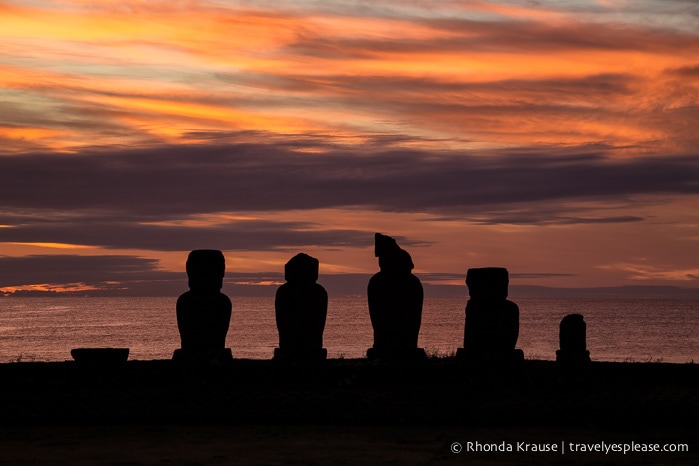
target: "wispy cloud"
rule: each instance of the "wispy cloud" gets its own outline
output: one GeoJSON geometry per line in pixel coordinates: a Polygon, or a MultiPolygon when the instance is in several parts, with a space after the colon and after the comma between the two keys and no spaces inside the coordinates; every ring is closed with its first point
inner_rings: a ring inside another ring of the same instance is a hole
{"type": "MultiPolygon", "coordinates": [[[[505,146],[532,142],[642,144],[654,147],[663,141],[692,138],[682,125],[697,104],[696,83],[687,82],[687,74],[665,73],[666,69],[689,70],[696,66],[699,35],[687,29],[653,21],[635,21],[591,3],[584,7],[544,3],[534,6],[517,2],[465,2],[428,8],[418,2],[398,2],[388,9],[335,1],[325,6],[293,2],[272,5],[263,3],[205,2],[184,5],[159,2],[116,4],[112,2],[37,2],[30,6],[8,3],[2,24],[6,38],[0,63],[0,84],[13,96],[2,113],[21,118],[22,124],[8,118],[4,126],[5,150],[35,150],[38,144],[63,151],[97,140],[109,145],[174,142],[193,131],[264,130],[287,134],[322,133],[360,138],[367,132],[400,133],[451,141],[456,146],[505,146]],[[676,115],[666,113],[669,107],[678,111],[676,115]]],[[[647,2],[647,14],[673,14],[672,8],[647,2]]],[[[695,8],[686,5],[674,11],[675,16],[690,17],[695,8]]],[[[622,10],[640,11],[627,5],[622,10]]]]}
{"type": "Polygon", "coordinates": [[[120,249],[137,249],[155,251],[187,251],[193,249],[215,248],[229,250],[259,251],[286,250],[312,246],[335,247],[370,247],[373,243],[373,231],[320,229],[312,224],[296,222],[248,221],[224,222],[207,227],[197,226],[166,226],[113,221],[94,222],[88,219],[76,222],[40,222],[12,227],[0,230],[0,241],[7,242],[43,243],[54,242],[65,244],[95,246],[120,249]]]}
{"type": "Polygon", "coordinates": [[[600,266],[601,269],[618,270],[628,273],[629,279],[633,280],[650,281],[666,281],[695,282],[699,281],[699,268],[677,268],[670,266],[659,266],[646,264],[630,263],[618,263],[608,265],[600,266]]]}

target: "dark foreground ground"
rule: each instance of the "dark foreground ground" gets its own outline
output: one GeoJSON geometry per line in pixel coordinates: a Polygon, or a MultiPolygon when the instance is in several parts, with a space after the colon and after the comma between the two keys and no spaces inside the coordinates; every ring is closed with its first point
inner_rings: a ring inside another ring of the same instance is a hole
{"type": "Polygon", "coordinates": [[[282,367],[270,361],[235,360],[231,366],[203,369],[182,367],[170,361],[130,361],[121,367],[103,371],[80,367],[73,363],[0,363],[0,465],[43,464],[180,465],[249,464],[253,465],[470,464],[637,464],[699,465],[699,366],[694,364],[626,363],[592,363],[584,374],[566,374],[552,361],[526,361],[516,370],[504,372],[478,371],[447,357],[416,365],[394,366],[374,365],[365,360],[331,360],[318,367],[282,367]],[[612,448],[661,449],[689,449],[681,452],[653,451],[571,451],[571,447],[581,450],[612,448]],[[555,447],[557,451],[530,451],[555,447]]]}

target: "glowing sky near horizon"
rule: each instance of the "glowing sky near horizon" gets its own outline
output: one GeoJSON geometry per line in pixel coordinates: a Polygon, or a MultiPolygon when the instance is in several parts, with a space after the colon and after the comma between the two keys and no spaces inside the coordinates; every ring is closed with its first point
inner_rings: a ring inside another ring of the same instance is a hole
{"type": "Polygon", "coordinates": [[[322,274],[376,272],[372,243],[375,230],[394,236],[412,254],[418,276],[431,283],[461,284],[468,267],[506,266],[513,275],[511,283],[564,287],[658,285],[699,286],[699,3],[691,1],[391,1],[36,1],[0,1],[0,290],[120,289],[173,280],[190,249],[205,247],[225,250],[233,283],[266,283],[294,253],[303,251],[320,258],[322,274]]]}

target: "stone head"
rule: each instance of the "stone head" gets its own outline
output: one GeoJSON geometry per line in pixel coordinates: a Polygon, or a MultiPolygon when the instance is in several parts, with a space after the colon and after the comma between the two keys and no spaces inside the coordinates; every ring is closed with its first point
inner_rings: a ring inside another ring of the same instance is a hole
{"type": "Polygon", "coordinates": [[[290,283],[314,283],[318,280],[319,260],[304,253],[299,253],[288,261],[285,265],[285,280],[290,283]]]}
{"type": "Polygon", "coordinates": [[[414,267],[410,254],[398,246],[394,238],[380,233],[375,233],[375,256],[379,258],[379,266],[382,272],[405,274],[409,274],[414,267]]]}
{"type": "Polygon", "coordinates": [[[507,268],[491,267],[485,268],[476,268],[468,269],[467,274],[466,281],[471,299],[492,301],[495,300],[503,300],[507,299],[508,293],[509,276],[507,268]]]}
{"type": "Polygon", "coordinates": [[[219,250],[192,250],[189,255],[186,264],[186,268],[189,284],[189,288],[193,291],[218,291],[222,288],[225,271],[225,259],[223,253],[219,250]]]}

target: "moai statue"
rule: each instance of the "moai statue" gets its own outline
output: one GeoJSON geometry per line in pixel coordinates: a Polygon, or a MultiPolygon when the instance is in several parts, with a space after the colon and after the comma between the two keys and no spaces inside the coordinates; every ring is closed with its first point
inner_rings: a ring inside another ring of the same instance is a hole
{"type": "Polygon", "coordinates": [[[380,271],[371,278],[368,285],[368,303],[370,316],[374,332],[374,346],[367,351],[367,357],[388,360],[409,360],[426,358],[424,349],[418,348],[418,338],[421,322],[423,299],[423,290],[420,280],[410,272],[415,267],[408,252],[400,248],[392,237],[375,233],[375,256],[379,258],[380,271]]]}
{"type": "Polygon", "coordinates": [[[292,362],[310,362],[324,360],[327,356],[327,350],[323,348],[323,333],[327,316],[328,298],[327,292],[321,285],[317,283],[319,266],[319,260],[301,252],[289,260],[285,265],[285,283],[278,288],[275,299],[275,310],[277,326],[279,334],[279,347],[274,350],[274,360],[292,362]]]}
{"type": "Polygon", "coordinates": [[[519,308],[514,302],[507,300],[509,279],[507,268],[470,268],[467,273],[466,283],[468,287],[470,298],[467,303],[465,325],[464,348],[458,350],[458,356],[468,361],[489,364],[497,364],[517,362],[523,360],[523,351],[515,349],[519,331],[519,308]]]}
{"type": "Polygon", "coordinates": [[[562,319],[560,325],[560,349],[556,351],[556,361],[562,365],[571,366],[581,365],[590,362],[589,352],[586,348],[586,324],[582,315],[578,314],[569,314],[562,319]]]}
{"type": "Polygon", "coordinates": [[[228,361],[232,358],[230,350],[224,347],[231,316],[232,306],[230,299],[221,292],[225,270],[225,258],[220,250],[195,250],[190,252],[186,264],[186,268],[190,290],[179,297],[176,306],[177,323],[181,339],[181,349],[175,351],[173,359],[184,362],[214,364],[228,361]]]}

